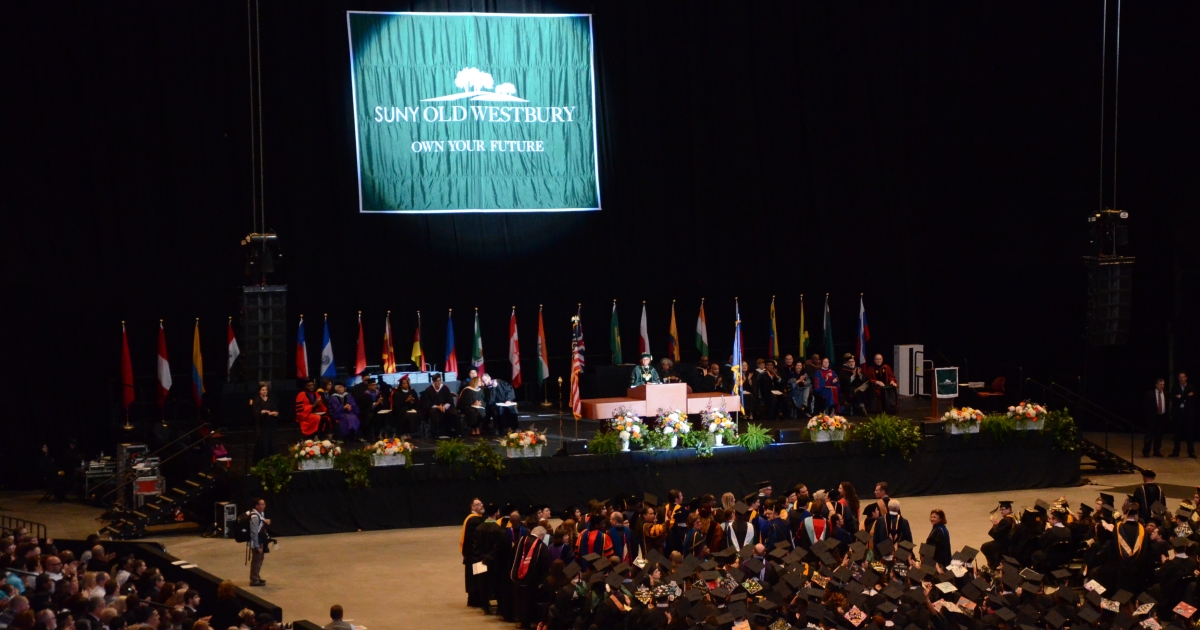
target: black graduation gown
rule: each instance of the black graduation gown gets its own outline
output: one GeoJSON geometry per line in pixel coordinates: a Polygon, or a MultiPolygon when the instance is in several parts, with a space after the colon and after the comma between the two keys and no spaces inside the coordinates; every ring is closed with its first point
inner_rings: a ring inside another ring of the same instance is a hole
{"type": "Polygon", "coordinates": [[[431,430],[438,432],[442,435],[456,435],[458,430],[454,405],[454,395],[447,386],[443,385],[440,390],[436,390],[431,386],[425,389],[421,395],[421,404],[431,424],[431,430]],[[446,412],[433,407],[441,405],[450,405],[446,412]]]}
{"type": "Polygon", "coordinates": [[[254,452],[254,462],[276,453],[274,439],[277,430],[277,417],[264,412],[279,412],[275,397],[269,394],[265,401],[256,393],[251,399],[251,412],[256,432],[256,442],[254,452]]]}
{"type": "Polygon", "coordinates": [[[407,391],[398,388],[392,389],[390,397],[393,421],[398,431],[402,434],[410,434],[419,424],[419,417],[422,410],[420,394],[410,387],[407,391]],[[418,413],[409,413],[414,410],[418,413]]]}
{"type": "Polygon", "coordinates": [[[545,544],[539,538],[527,534],[517,543],[509,576],[513,584],[513,599],[515,618],[524,625],[531,625],[535,615],[535,605],[538,586],[544,581],[549,572],[550,563],[545,544]]]}
{"type": "Polygon", "coordinates": [[[515,391],[511,384],[503,380],[493,379],[493,386],[482,389],[486,406],[487,417],[491,428],[503,430],[519,430],[519,425],[516,407],[500,407],[497,403],[506,402],[516,402],[515,391]]]}
{"type": "Polygon", "coordinates": [[[505,530],[495,521],[486,520],[475,528],[473,554],[475,561],[484,563],[488,570],[485,574],[478,576],[475,581],[477,602],[480,607],[487,609],[490,605],[490,600],[497,596],[497,587],[508,581],[508,568],[501,559],[506,553],[505,549],[510,547],[505,530]]]}
{"type": "Polygon", "coordinates": [[[463,415],[464,422],[468,428],[475,429],[480,427],[482,422],[484,408],[475,406],[477,402],[481,403],[483,399],[481,390],[476,389],[469,387],[465,387],[459,392],[458,405],[459,412],[463,415]]]}

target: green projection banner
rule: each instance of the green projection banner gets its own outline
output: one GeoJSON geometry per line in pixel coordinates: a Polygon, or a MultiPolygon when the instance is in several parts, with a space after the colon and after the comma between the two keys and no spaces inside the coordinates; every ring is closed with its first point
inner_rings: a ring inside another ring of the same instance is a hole
{"type": "Polygon", "coordinates": [[[600,209],[596,139],[591,16],[581,15],[347,12],[352,72],[360,212],[420,213],[585,211],[600,209]]]}

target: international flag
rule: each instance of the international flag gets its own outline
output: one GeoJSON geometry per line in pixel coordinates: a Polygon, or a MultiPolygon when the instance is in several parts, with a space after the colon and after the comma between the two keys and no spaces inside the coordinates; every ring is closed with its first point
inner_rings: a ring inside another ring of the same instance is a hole
{"type": "Polygon", "coordinates": [[[227,331],[227,381],[231,381],[232,368],[236,360],[240,355],[240,350],[232,326],[232,317],[230,317],[228,322],[227,331]]]}
{"type": "Polygon", "coordinates": [[[127,412],[134,399],[135,394],[130,354],[124,320],[122,323],[122,353],[121,363],[122,403],[123,407],[127,412]]]}
{"type": "Polygon", "coordinates": [[[741,326],[740,313],[740,309],[737,309],[735,300],[735,338],[731,362],[732,378],[732,387],[731,394],[739,397],[739,411],[744,413],[744,393],[742,383],[743,376],[742,370],[741,326]]]}
{"type": "Polygon", "coordinates": [[[742,334],[740,314],[740,305],[735,297],[735,319],[738,323],[736,330],[736,335],[735,339],[737,347],[738,357],[744,357],[744,347],[742,334]]]}
{"type": "Polygon", "coordinates": [[[672,301],[667,355],[678,363],[680,359],[677,327],[675,313],[675,300],[672,301]]]}
{"type": "Polygon", "coordinates": [[[172,381],[168,359],[165,336],[162,320],[160,320],[160,330],[158,338],[158,346],[157,367],[159,387],[158,400],[158,405],[162,408],[172,385],[172,381]]]}
{"type": "Polygon", "coordinates": [[[478,313],[478,308],[475,309],[473,338],[472,351],[472,365],[478,372],[481,375],[485,373],[484,360],[482,344],[481,331],[478,313]]]}
{"type": "Polygon", "coordinates": [[[547,347],[543,320],[542,305],[539,305],[538,326],[536,349],[538,357],[537,376],[539,383],[543,383],[549,376],[547,347]]]}
{"type": "Polygon", "coordinates": [[[806,328],[805,317],[803,294],[801,294],[800,313],[800,354],[801,362],[808,354],[808,349],[810,342],[810,335],[806,328]]]}
{"type": "Polygon", "coordinates": [[[327,314],[324,320],[324,326],[320,365],[321,365],[321,376],[327,378],[336,378],[336,370],[330,336],[328,327],[327,314]]]}
{"type": "Polygon", "coordinates": [[[704,300],[702,299],[701,305],[696,326],[696,337],[695,344],[697,348],[702,356],[709,356],[709,350],[707,329],[706,318],[704,308],[704,300]]]}
{"type": "Polygon", "coordinates": [[[361,310],[358,313],[358,336],[356,352],[355,369],[354,375],[362,374],[366,369],[366,356],[364,338],[361,320],[361,310]]]}
{"type": "Polygon", "coordinates": [[[614,298],[611,317],[610,328],[610,348],[612,355],[612,359],[614,366],[623,363],[623,359],[621,345],[621,340],[619,330],[616,301],[614,298]]]}
{"type": "Polygon", "coordinates": [[[444,372],[449,372],[458,373],[458,368],[452,319],[452,309],[450,309],[448,315],[447,334],[446,338],[444,372]]]}
{"type": "Polygon", "coordinates": [[[639,334],[640,332],[639,345],[639,354],[647,353],[651,352],[650,348],[650,344],[648,340],[648,327],[645,301],[643,301],[643,308],[641,316],[639,334]]]}
{"type": "Polygon", "coordinates": [[[866,317],[862,294],[860,294],[860,306],[858,326],[858,337],[856,347],[857,358],[859,365],[866,365],[866,342],[870,339],[870,335],[866,317]]]}
{"type": "Polygon", "coordinates": [[[520,387],[522,383],[520,365],[520,356],[518,332],[514,306],[510,316],[509,335],[509,345],[508,356],[512,369],[511,383],[514,388],[520,387]]]}
{"type": "Polygon", "coordinates": [[[418,322],[414,334],[413,344],[410,358],[416,365],[419,372],[425,372],[425,364],[424,357],[421,345],[421,330],[420,311],[417,311],[418,322]]]}
{"type": "Polygon", "coordinates": [[[195,322],[192,356],[192,374],[193,386],[192,390],[194,401],[197,407],[200,407],[202,403],[202,397],[205,392],[203,381],[203,366],[200,345],[199,326],[198,317],[195,322]]]}
{"type": "Polygon", "coordinates": [[[583,352],[585,348],[581,324],[580,313],[572,318],[572,360],[570,384],[570,405],[575,419],[581,418],[581,402],[579,390],[579,379],[585,364],[583,352]]]}
{"type": "Polygon", "coordinates": [[[767,350],[768,358],[773,359],[777,358],[779,354],[776,319],[775,296],[773,296],[770,308],[769,335],[768,346],[767,350]]]}
{"type": "Polygon", "coordinates": [[[824,312],[824,331],[825,357],[830,359],[831,363],[833,362],[833,355],[834,351],[833,344],[833,336],[831,328],[831,316],[828,301],[828,294],[826,294],[824,312]]]}
{"type": "Polygon", "coordinates": [[[384,373],[389,374],[396,373],[396,359],[393,342],[392,332],[390,324],[390,311],[388,311],[385,317],[385,326],[384,341],[382,355],[382,365],[384,373]]]}
{"type": "Polygon", "coordinates": [[[296,353],[297,379],[307,379],[309,376],[308,370],[307,351],[304,322],[303,315],[301,315],[298,331],[296,353]]]}

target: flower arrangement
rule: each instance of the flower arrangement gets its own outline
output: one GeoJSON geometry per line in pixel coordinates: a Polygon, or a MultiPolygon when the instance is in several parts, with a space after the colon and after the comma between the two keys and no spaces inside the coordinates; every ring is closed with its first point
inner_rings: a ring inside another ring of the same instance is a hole
{"type": "Polygon", "coordinates": [[[849,426],[846,418],[838,415],[819,414],[811,418],[807,424],[807,428],[811,431],[843,431],[849,426]]]}
{"type": "Polygon", "coordinates": [[[702,425],[707,432],[718,442],[722,440],[732,443],[737,438],[737,425],[723,408],[715,411],[711,410],[706,410],[702,415],[702,425]]]}
{"type": "Polygon", "coordinates": [[[968,407],[954,408],[944,414],[942,418],[946,423],[957,425],[972,423],[976,424],[981,423],[985,415],[982,411],[968,407]]]}
{"type": "Polygon", "coordinates": [[[533,428],[527,431],[510,432],[504,437],[500,439],[500,444],[507,448],[521,448],[546,445],[547,439],[545,433],[533,428]]]}
{"type": "Polygon", "coordinates": [[[1046,407],[1028,401],[1025,401],[1015,406],[1008,407],[1007,416],[1035,423],[1044,418],[1047,413],[1046,407]]]}
{"type": "Polygon", "coordinates": [[[383,456],[406,455],[410,454],[415,448],[413,444],[407,441],[407,435],[403,438],[388,438],[378,441],[372,445],[368,446],[364,449],[373,452],[374,455],[383,456]]]}
{"type": "Polygon", "coordinates": [[[617,432],[621,441],[627,444],[630,441],[641,443],[646,431],[645,425],[641,418],[635,414],[632,410],[622,406],[615,410],[613,417],[610,421],[610,427],[617,432]]]}
{"type": "Polygon", "coordinates": [[[295,459],[300,460],[305,460],[317,458],[331,458],[341,454],[341,446],[328,440],[322,440],[318,441],[310,440],[306,440],[291,446],[290,451],[295,459]]]}
{"type": "Polygon", "coordinates": [[[298,468],[302,470],[311,470],[332,468],[334,464],[334,458],[342,454],[342,450],[340,445],[329,440],[305,440],[290,447],[290,453],[298,468]]]}
{"type": "Polygon", "coordinates": [[[667,412],[659,409],[659,414],[657,430],[661,433],[670,436],[675,436],[690,433],[691,427],[687,414],[679,410],[667,412]]]}

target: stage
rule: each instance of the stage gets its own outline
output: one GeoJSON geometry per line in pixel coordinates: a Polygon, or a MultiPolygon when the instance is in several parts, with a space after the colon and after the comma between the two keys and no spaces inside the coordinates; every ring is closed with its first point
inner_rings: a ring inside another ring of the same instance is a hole
{"type": "MultiPolygon", "coordinates": [[[[439,464],[371,468],[371,488],[348,491],[342,471],[332,470],[297,472],[282,495],[268,496],[274,531],[285,536],[460,524],[473,497],[522,507],[547,502],[556,513],[571,505],[585,506],[586,501],[648,491],[663,498],[671,487],[681,489],[689,498],[701,493],[750,493],[758,481],[770,479],[778,490],[802,482],[812,490],[832,487],[844,480],[852,481],[867,498],[875,482],[888,481],[892,495],[898,497],[1071,486],[1080,480],[1080,455],[1055,450],[1051,437],[1033,431],[999,444],[985,434],[966,436],[935,435],[925,437],[909,462],[892,452],[884,456],[867,452],[864,442],[778,444],[753,453],[739,447],[719,447],[710,458],[701,458],[690,448],[667,451],[508,460],[499,479],[484,474],[472,479],[474,472],[467,463],[455,468],[439,464]]],[[[239,506],[262,494],[258,479],[245,474],[233,481],[232,498],[239,506]]]]}

